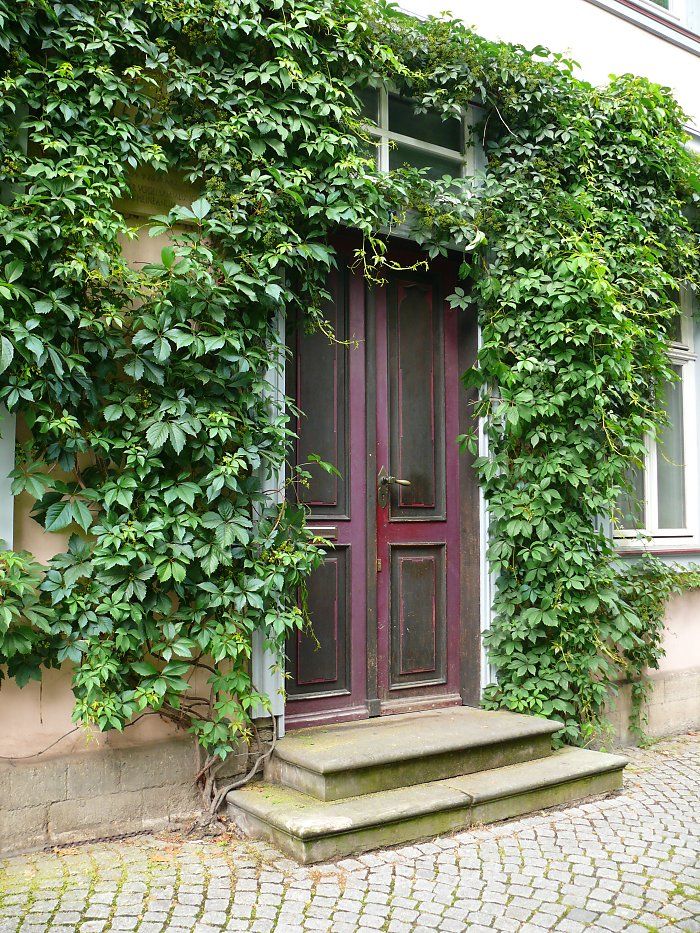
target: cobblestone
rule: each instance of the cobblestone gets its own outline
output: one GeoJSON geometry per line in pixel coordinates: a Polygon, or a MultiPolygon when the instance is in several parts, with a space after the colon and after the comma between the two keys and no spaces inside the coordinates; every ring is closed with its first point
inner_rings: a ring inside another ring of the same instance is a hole
{"type": "Polygon", "coordinates": [[[308,933],[313,930],[340,933],[450,933],[500,930],[521,933],[556,933],[680,931],[700,933],[700,759],[697,735],[688,735],[631,753],[624,791],[615,796],[420,843],[317,866],[300,867],[268,845],[228,836],[193,841],[174,834],[141,836],[43,852],[0,861],[0,933],[108,933],[113,930],[140,933],[308,933]]]}

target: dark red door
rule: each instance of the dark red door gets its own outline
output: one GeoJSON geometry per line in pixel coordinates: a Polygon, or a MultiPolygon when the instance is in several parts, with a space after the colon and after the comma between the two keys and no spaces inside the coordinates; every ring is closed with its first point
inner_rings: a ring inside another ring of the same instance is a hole
{"type": "MultiPolygon", "coordinates": [[[[323,564],[309,581],[308,604],[314,634],[300,633],[288,642],[287,727],[460,702],[460,518],[459,513],[457,312],[447,309],[444,298],[451,291],[453,267],[445,262],[433,265],[428,273],[391,273],[385,285],[370,289],[350,270],[351,252],[341,253],[338,271],[332,274],[328,288],[334,297],[326,312],[338,338],[335,344],[322,334],[297,332],[292,339],[293,361],[288,364],[287,392],[304,414],[298,420],[297,462],[304,463],[312,452],[337,466],[340,478],[312,467],[312,483],[300,495],[309,507],[309,525],[334,542],[323,564]]],[[[396,251],[395,258],[407,267],[416,261],[416,254],[396,251]]]]}
{"type": "Polygon", "coordinates": [[[457,313],[445,308],[444,297],[449,268],[442,264],[430,274],[394,274],[376,296],[376,408],[377,488],[376,525],[377,553],[377,655],[378,695],[381,711],[405,711],[421,706],[461,702],[459,678],[459,519],[458,424],[457,313]]]}

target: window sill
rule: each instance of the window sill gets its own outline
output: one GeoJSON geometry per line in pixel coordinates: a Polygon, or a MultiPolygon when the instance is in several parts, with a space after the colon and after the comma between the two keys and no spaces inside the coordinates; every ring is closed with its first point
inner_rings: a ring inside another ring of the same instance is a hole
{"type": "Polygon", "coordinates": [[[700,36],[685,27],[677,20],[662,11],[657,12],[645,4],[634,2],[634,0],[585,0],[588,2],[644,30],[693,54],[700,56],[700,36]]]}
{"type": "Polygon", "coordinates": [[[635,556],[641,556],[645,554],[678,556],[689,555],[700,555],[700,539],[696,537],[687,537],[682,539],[660,538],[643,541],[636,539],[627,539],[615,538],[615,544],[617,552],[620,557],[635,556]]]}

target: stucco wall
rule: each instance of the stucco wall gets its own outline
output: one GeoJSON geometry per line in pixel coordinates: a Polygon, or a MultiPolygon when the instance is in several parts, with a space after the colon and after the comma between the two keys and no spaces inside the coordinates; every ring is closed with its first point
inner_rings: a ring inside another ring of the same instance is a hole
{"type": "Polygon", "coordinates": [[[660,673],[675,673],[689,669],[700,669],[700,591],[692,591],[674,597],[669,603],[666,615],[666,631],[664,645],[666,653],[660,664],[660,673]]]}

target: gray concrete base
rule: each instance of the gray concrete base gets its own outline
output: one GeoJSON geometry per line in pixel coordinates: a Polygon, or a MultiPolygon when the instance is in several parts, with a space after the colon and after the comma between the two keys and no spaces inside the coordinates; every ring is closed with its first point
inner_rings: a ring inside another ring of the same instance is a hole
{"type": "MultiPolygon", "coordinates": [[[[196,763],[194,742],[188,738],[170,740],[146,746],[0,764],[0,854],[24,852],[50,845],[82,841],[141,831],[161,829],[196,815],[200,809],[200,798],[193,784],[196,763]]],[[[233,761],[229,771],[235,773],[241,772],[244,761],[233,761]]]]}
{"type": "MultiPolygon", "coordinates": [[[[646,734],[652,738],[660,738],[700,728],[700,667],[677,672],[654,671],[650,674],[651,692],[646,707],[648,722],[645,728],[646,734]]],[[[608,715],[612,724],[615,741],[621,745],[635,744],[636,739],[629,727],[629,715],[631,707],[631,687],[627,682],[619,686],[619,694],[612,703],[608,715]]]]}

